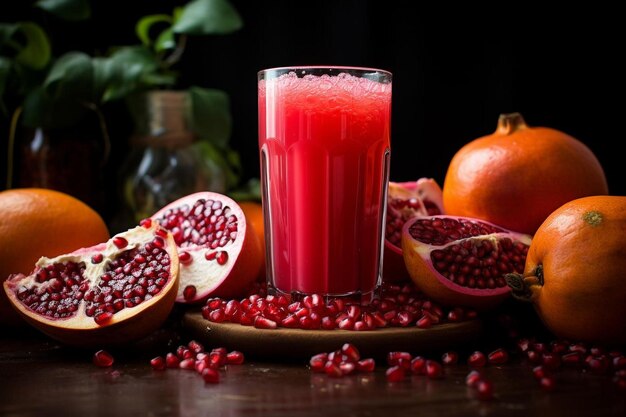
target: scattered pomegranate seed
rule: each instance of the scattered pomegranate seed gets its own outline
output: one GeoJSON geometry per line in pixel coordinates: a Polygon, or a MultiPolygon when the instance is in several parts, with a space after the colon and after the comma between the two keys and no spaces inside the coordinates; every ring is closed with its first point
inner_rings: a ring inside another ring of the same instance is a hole
{"type": "Polygon", "coordinates": [[[188,265],[192,263],[193,259],[190,253],[185,251],[180,251],[179,254],[179,262],[184,265],[188,265]]]}
{"type": "Polygon", "coordinates": [[[487,359],[483,352],[477,351],[476,351],[471,354],[470,355],[468,359],[468,365],[474,367],[481,367],[485,366],[487,362],[487,359]]]}
{"type": "Polygon", "coordinates": [[[357,362],[356,369],[357,371],[366,372],[373,372],[375,369],[375,363],[374,359],[370,358],[366,358],[368,359],[361,360],[357,362]]]}
{"type": "Polygon", "coordinates": [[[96,366],[101,367],[108,367],[112,366],[114,362],[114,358],[111,354],[104,350],[98,350],[93,356],[93,362],[96,366]]]}
{"type": "Polygon", "coordinates": [[[442,356],[441,360],[443,365],[453,365],[458,363],[459,356],[457,352],[451,351],[447,352],[445,352],[442,356]]]}
{"type": "Polygon", "coordinates": [[[399,382],[405,379],[406,376],[404,367],[399,366],[390,366],[386,371],[386,378],[388,382],[399,382]]]}
{"type": "Polygon", "coordinates": [[[539,384],[543,391],[553,391],[555,387],[555,380],[553,376],[544,376],[539,380],[539,384]]]}
{"type": "Polygon", "coordinates": [[[170,352],[171,353],[167,353],[165,361],[166,363],[166,367],[169,368],[177,368],[179,367],[180,359],[175,354],[170,352]]]}
{"type": "Polygon", "coordinates": [[[508,362],[509,356],[507,351],[501,348],[500,348],[488,354],[488,362],[491,364],[503,364],[507,362],[508,362]]]}
{"type": "Polygon", "coordinates": [[[229,364],[242,364],[244,361],[244,355],[242,352],[236,351],[230,351],[226,356],[226,363],[229,364]]]}
{"type": "Polygon", "coordinates": [[[474,388],[478,382],[478,381],[482,379],[482,377],[481,373],[477,370],[473,370],[468,373],[468,374],[465,379],[466,385],[470,387],[474,388]]]}
{"type": "Polygon", "coordinates": [[[158,356],[150,360],[150,362],[152,369],[159,371],[165,370],[166,369],[166,365],[165,360],[162,356],[158,356]]]}
{"type": "Polygon", "coordinates": [[[475,389],[477,394],[477,398],[484,401],[493,399],[493,385],[490,380],[482,379],[476,382],[475,389]]]}
{"type": "Polygon", "coordinates": [[[276,329],[278,324],[274,321],[261,316],[257,316],[254,320],[254,326],[255,328],[264,329],[276,329]]]}
{"type": "Polygon", "coordinates": [[[180,361],[179,366],[180,369],[191,370],[195,370],[195,360],[192,358],[187,358],[180,361]]]}
{"type": "Polygon", "coordinates": [[[324,353],[320,353],[320,354],[315,355],[311,358],[309,362],[310,368],[313,372],[324,372],[324,367],[326,363],[328,360],[328,354],[324,353]]]}
{"type": "Polygon", "coordinates": [[[538,380],[540,380],[545,377],[549,374],[547,369],[543,366],[542,365],[538,365],[533,368],[532,373],[533,371],[533,376],[538,380]]]}
{"type": "Polygon", "coordinates": [[[427,377],[431,379],[435,379],[442,378],[443,376],[443,369],[442,365],[438,362],[433,360],[427,360],[425,364],[425,370],[427,377]]]}
{"type": "Polygon", "coordinates": [[[349,360],[353,362],[356,362],[360,360],[360,354],[358,350],[354,345],[349,343],[346,343],[342,346],[341,351],[348,359],[349,360]]]}
{"type": "Polygon", "coordinates": [[[343,374],[341,370],[340,365],[334,362],[329,360],[330,361],[327,361],[324,367],[324,371],[328,376],[333,377],[339,377],[343,376],[343,374]]]}
{"type": "Polygon", "coordinates": [[[421,375],[425,374],[426,370],[425,366],[426,364],[426,360],[424,357],[420,356],[416,356],[411,360],[410,367],[412,373],[416,375],[421,375]]]}
{"type": "Polygon", "coordinates": [[[201,375],[205,383],[216,384],[214,383],[219,383],[220,377],[219,373],[217,370],[210,368],[206,368],[202,371],[201,375]]]}

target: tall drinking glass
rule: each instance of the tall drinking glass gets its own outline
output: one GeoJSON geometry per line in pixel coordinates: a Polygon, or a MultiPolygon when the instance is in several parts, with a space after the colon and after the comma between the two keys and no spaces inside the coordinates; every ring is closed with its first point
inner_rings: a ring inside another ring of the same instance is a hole
{"type": "Polygon", "coordinates": [[[267,255],[268,290],[275,293],[285,293],[295,297],[310,294],[318,294],[327,297],[371,298],[381,281],[386,199],[389,171],[392,74],[378,69],[346,67],[286,67],[262,70],[258,74],[259,140],[267,255]]]}

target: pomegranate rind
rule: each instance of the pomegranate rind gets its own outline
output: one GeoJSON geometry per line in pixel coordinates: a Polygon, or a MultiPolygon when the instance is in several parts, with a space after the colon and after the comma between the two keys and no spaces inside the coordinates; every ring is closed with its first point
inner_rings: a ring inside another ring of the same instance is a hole
{"type": "MultiPolygon", "coordinates": [[[[416,181],[406,182],[389,182],[387,204],[387,217],[388,219],[393,215],[407,219],[420,216],[427,216],[430,214],[443,214],[443,203],[442,190],[438,183],[432,178],[420,178],[416,181]],[[394,199],[399,200],[408,200],[413,198],[417,200],[420,206],[416,209],[406,208],[400,211],[393,206],[392,202],[394,199]],[[435,208],[438,213],[429,212],[428,208],[424,205],[424,201],[426,201],[435,208]]],[[[386,282],[397,282],[404,281],[409,279],[409,273],[405,264],[402,247],[387,239],[387,231],[384,243],[383,266],[383,280],[386,282]]],[[[390,227],[389,223],[385,227],[390,227]]],[[[402,231],[398,229],[398,234],[402,231]]]]}
{"type": "MultiPolygon", "coordinates": [[[[434,250],[444,248],[467,239],[488,239],[497,247],[499,239],[508,238],[515,242],[519,242],[529,247],[532,239],[530,235],[514,232],[488,222],[476,219],[470,219],[476,222],[485,224],[501,230],[500,232],[466,238],[448,242],[442,245],[434,245],[416,240],[409,231],[412,225],[420,220],[420,218],[413,218],[405,223],[402,233],[402,244],[404,260],[411,279],[421,291],[434,300],[444,305],[469,307],[479,310],[489,310],[500,304],[510,296],[510,290],[508,286],[499,287],[492,289],[482,289],[465,287],[451,281],[439,273],[433,265],[430,254],[434,250]]],[[[460,219],[461,217],[445,215],[438,216],[427,216],[431,218],[443,218],[460,219]]]]}
{"type": "MultiPolygon", "coordinates": [[[[138,340],[160,328],[171,312],[174,305],[179,283],[179,262],[175,241],[170,233],[163,231],[162,236],[165,242],[165,249],[170,259],[169,271],[170,277],[159,293],[150,299],[130,308],[125,308],[117,312],[104,324],[98,324],[93,318],[84,314],[84,302],[76,314],[68,318],[54,319],[36,313],[18,299],[17,292],[20,287],[34,285],[34,275],[14,274],[4,282],[3,288],[12,306],[25,321],[45,334],[67,345],[82,347],[115,346],[138,340]]],[[[95,276],[106,266],[107,262],[121,253],[138,247],[154,239],[156,230],[161,228],[157,225],[152,225],[149,229],[139,226],[112,237],[109,241],[92,247],[79,249],[74,252],[52,258],[42,257],[37,263],[33,273],[40,266],[71,261],[86,264],[86,275],[95,276]],[[128,246],[122,249],[117,248],[113,241],[118,235],[128,240],[128,246]],[[90,263],[91,256],[97,253],[103,253],[103,261],[97,264],[90,263]]]]}
{"type": "Polygon", "coordinates": [[[257,279],[262,261],[262,252],[261,243],[253,229],[249,226],[242,209],[234,200],[222,194],[207,191],[191,194],[175,201],[162,208],[150,218],[160,224],[168,211],[178,209],[185,206],[192,207],[199,200],[212,201],[220,201],[224,208],[228,207],[231,213],[237,217],[237,236],[235,240],[217,250],[227,252],[228,262],[222,265],[214,260],[207,260],[205,255],[209,250],[208,245],[202,245],[179,247],[179,251],[184,251],[191,255],[191,261],[181,265],[180,272],[180,282],[176,302],[183,304],[200,304],[210,297],[234,298],[242,295],[257,279]],[[184,289],[191,285],[196,288],[195,296],[187,299],[183,296],[184,289]]]}

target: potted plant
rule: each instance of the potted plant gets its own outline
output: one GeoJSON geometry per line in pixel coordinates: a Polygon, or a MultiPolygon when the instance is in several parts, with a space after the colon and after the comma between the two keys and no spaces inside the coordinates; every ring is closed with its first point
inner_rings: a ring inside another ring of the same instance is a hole
{"type": "MultiPolygon", "coordinates": [[[[157,114],[150,107],[150,103],[182,103],[174,117],[182,117],[183,128],[192,136],[188,144],[194,155],[201,155],[210,175],[219,176],[222,180],[212,183],[218,192],[236,187],[239,177],[239,155],[228,146],[232,124],[227,93],[217,89],[192,86],[183,90],[178,87],[179,74],[174,68],[182,56],[189,36],[228,34],[240,29],[243,25],[239,14],[227,0],[193,0],[167,14],[148,15],[139,19],[136,26],[138,44],[122,46],[112,46],[106,56],[93,56],[83,51],[72,51],[55,58],[45,31],[36,22],[25,22],[0,24],[0,98],[4,98],[3,110],[6,117],[12,121],[8,153],[9,168],[7,187],[11,187],[13,169],[11,161],[15,152],[11,144],[19,127],[31,129],[77,129],[88,116],[95,118],[102,137],[99,155],[106,158],[110,146],[107,131],[107,123],[100,110],[107,102],[125,100],[136,124],[136,137],[153,138],[162,135],[154,131],[145,131],[146,120],[157,114]]],[[[76,19],[89,17],[88,0],[42,0],[35,5],[64,18],[76,19]]],[[[155,196],[172,199],[178,196],[164,196],[163,186],[154,188],[153,195],[145,198],[141,208],[131,185],[126,181],[124,186],[124,197],[136,217],[157,208],[161,202],[155,200],[155,196]]],[[[132,160],[126,166],[126,176],[143,175],[144,179],[153,174],[137,172],[132,175],[132,160]]],[[[207,182],[196,184],[197,187],[211,187],[207,182]]],[[[72,177],[62,172],[61,178],[72,177]]],[[[27,169],[34,169],[32,162],[27,169]]]]}

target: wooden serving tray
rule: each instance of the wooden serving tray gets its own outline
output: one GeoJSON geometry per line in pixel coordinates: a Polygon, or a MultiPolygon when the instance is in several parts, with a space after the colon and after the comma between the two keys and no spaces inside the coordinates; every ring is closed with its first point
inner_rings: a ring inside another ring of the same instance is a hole
{"type": "Polygon", "coordinates": [[[414,326],[403,328],[385,328],[369,331],[325,330],[307,330],[283,328],[271,329],[258,329],[251,326],[244,326],[237,323],[215,323],[204,319],[199,311],[186,312],[183,317],[183,326],[195,339],[204,343],[207,349],[222,346],[230,350],[240,350],[247,356],[271,359],[309,359],[312,355],[323,352],[330,352],[341,348],[344,343],[353,343],[359,350],[362,357],[383,357],[390,351],[407,351],[415,355],[439,351],[465,348],[482,334],[483,326],[481,321],[477,319],[455,323],[440,324],[427,329],[421,329],[414,326]]]}

